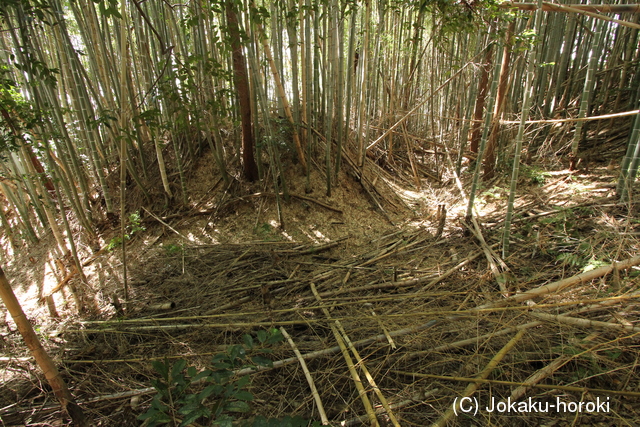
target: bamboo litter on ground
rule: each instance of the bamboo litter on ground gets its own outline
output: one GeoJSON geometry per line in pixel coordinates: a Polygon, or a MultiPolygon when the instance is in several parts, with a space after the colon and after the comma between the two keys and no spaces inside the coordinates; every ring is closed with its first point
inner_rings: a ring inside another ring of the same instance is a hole
{"type": "Polygon", "coordinates": [[[636,398],[640,385],[634,360],[637,355],[637,279],[628,277],[611,294],[605,276],[615,270],[624,278],[625,271],[640,262],[638,257],[517,293],[505,299],[486,274],[481,249],[461,240],[434,241],[430,235],[417,233],[391,233],[378,239],[362,252],[346,255],[341,249],[348,239],[315,246],[272,242],[182,248],[177,255],[163,248],[149,254],[148,269],[134,280],[136,300],[150,302],[126,319],[84,322],[80,328],[65,331],[68,336],[74,334],[85,347],[62,358],[70,376],[123,374],[123,383],[76,386],[76,395],[95,396],[84,401],[87,406],[153,393],[148,381],[132,378],[127,367],[135,366],[136,377],[153,378],[148,362],[172,355],[206,367],[209,357],[240,341],[240,334],[271,326],[284,326],[301,356],[292,355],[288,344],[275,349],[273,370],[253,372],[258,411],[275,416],[294,413],[337,421],[409,425],[445,425],[454,398],[473,393],[484,398],[489,390],[474,378],[487,379],[492,394],[511,396],[514,383],[526,387],[526,395],[541,399],[556,394],[566,398],[572,389],[589,394],[609,390],[631,414],[639,408],[628,408],[625,399],[636,398]],[[317,392],[307,390],[297,363],[304,358],[317,392]],[[150,308],[168,300],[175,303],[175,309],[167,313],[155,312],[150,308]],[[467,259],[453,261],[444,249],[457,245],[457,253],[469,253],[467,259]],[[469,378],[474,387],[463,391],[457,378],[469,378]],[[493,359],[509,341],[514,348],[493,359]],[[318,402],[322,402],[327,414],[321,417],[318,402]],[[318,287],[316,298],[311,294],[314,284],[318,287]],[[340,324],[332,334],[333,321],[340,324]],[[408,371],[416,374],[407,382],[408,371]],[[348,351],[357,359],[346,358],[348,351]],[[122,393],[123,384],[131,390],[122,393]]]}
{"type": "MultiPolygon", "coordinates": [[[[242,341],[242,334],[272,327],[284,328],[291,340],[274,348],[274,368],[239,372],[253,375],[254,413],[272,417],[295,415],[349,425],[372,424],[374,417],[380,425],[426,425],[444,422],[455,398],[463,395],[466,384],[474,384],[474,396],[484,402],[490,397],[576,400],[607,394],[618,403],[615,414],[579,414],[590,422],[606,423],[638,417],[637,395],[640,391],[638,368],[638,303],[634,231],[593,227],[597,214],[622,216],[623,205],[609,204],[566,206],[557,211],[534,200],[521,205],[517,212],[526,219],[514,246],[517,255],[504,259],[511,275],[507,291],[499,289],[483,255],[499,239],[489,216],[475,229],[483,234],[485,246],[464,235],[464,228],[450,221],[443,239],[431,229],[392,228],[358,244],[350,234],[317,244],[281,241],[266,232],[262,240],[238,244],[150,246],[138,262],[126,318],[117,317],[115,311],[105,311],[101,320],[81,322],[61,328],[67,343],[59,355],[79,401],[93,412],[104,425],[132,425],[156,390],[148,386],[157,375],[150,367],[152,361],[186,359],[193,365],[205,369],[213,356],[242,341]],[[582,274],[571,258],[562,263],[551,253],[579,252],[580,241],[600,250],[596,258],[620,261],[582,274]],[[580,221],[581,241],[557,232],[569,220],[580,221]],[[525,227],[535,227],[536,233],[524,234],[525,227]],[[494,368],[491,362],[499,353],[501,358],[494,368]],[[505,346],[519,334],[510,349],[505,346]],[[314,284],[320,299],[311,291],[314,284]]],[[[557,418],[557,414],[538,414],[515,421],[509,414],[483,414],[494,423],[541,423],[540,417],[557,418]]],[[[29,409],[13,406],[0,414],[6,417],[29,409]]]]}

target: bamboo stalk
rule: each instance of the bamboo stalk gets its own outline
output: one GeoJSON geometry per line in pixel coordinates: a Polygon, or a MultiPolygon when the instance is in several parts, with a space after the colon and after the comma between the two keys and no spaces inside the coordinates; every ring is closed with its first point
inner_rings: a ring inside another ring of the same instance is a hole
{"type": "MultiPolygon", "coordinates": [[[[623,26],[636,29],[640,29],[640,25],[635,23],[620,20],[596,13],[590,11],[584,8],[576,7],[581,5],[564,5],[551,3],[547,2],[543,2],[542,10],[547,10],[561,12],[569,12],[582,14],[600,20],[604,21],[613,22],[623,26]]],[[[608,12],[612,12],[612,8],[608,10],[602,10],[608,12]]],[[[634,5],[626,5],[631,7],[628,9],[632,9],[634,5]]],[[[517,3],[511,3],[514,5],[517,3]]],[[[639,5],[635,5],[636,7],[639,5]]]]}
{"type": "MultiPolygon", "coordinates": [[[[381,403],[392,423],[396,427],[400,427],[400,426],[387,400],[380,390],[365,364],[364,361],[355,347],[352,343],[339,320],[336,320],[336,325],[341,334],[352,353],[358,364],[381,403]]],[[[393,342],[387,331],[384,329],[384,334],[390,342],[390,346],[394,347],[393,342]]]]}
{"type": "Polygon", "coordinates": [[[551,322],[557,322],[580,327],[606,329],[611,329],[628,331],[633,332],[640,332],[640,326],[636,326],[624,324],[614,323],[571,317],[563,315],[553,315],[545,313],[531,312],[530,315],[543,320],[551,322]]]}
{"type": "Polygon", "coordinates": [[[492,380],[484,378],[474,378],[428,374],[416,373],[400,371],[391,371],[391,372],[412,377],[425,378],[430,378],[450,381],[467,382],[472,382],[484,384],[491,384],[513,386],[529,386],[533,388],[537,388],[549,390],[558,390],[581,393],[590,393],[608,396],[612,395],[634,397],[640,397],[640,392],[626,391],[610,389],[599,389],[583,387],[567,386],[551,384],[529,384],[521,382],[517,382],[500,380],[492,380]]]}
{"type": "Polygon", "coordinates": [[[438,87],[431,92],[426,98],[422,100],[413,108],[401,118],[394,124],[390,127],[380,136],[366,147],[368,151],[379,143],[385,138],[393,131],[410,117],[420,108],[429,101],[441,90],[448,85],[451,81],[459,76],[466,68],[468,66],[474,63],[473,60],[475,57],[473,59],[465,64],[459,69],[448,79],[438,87]]]}
{"type": "MultiPolygon", "coordinates": [[[[501,307],[513,302],[523,302],[535,298],[550,294],[559,292],[569,287],[577,284],[584,283],[611,273],[614,269],[614,265],[613,264],[583,273],[558,281],[535,288],[525,292],[516,294],[505,299],[488,303],[477,307],[476,310],[482,310],[492,308],[501,307]]],[[[624,270],[640,264],[640,256],[636,256],[620,262],[616,262],[615,267],[620,270],[624,270]]]]}
{"type": "MultiPolygon", "coordinates": [[[[356,388],[367,413],[369,422],[372,427],[379,427],[379,424],[370,401],[363,386],[359,375],[356,370],[345,344],[344,338],[346,338],[346,333],[344,336],[340,334],[336,326],[331,321],[331,316],[328,310],[324,307],[323,311],[328,320],[330,321],[329,325],[340,348],[356,388]]],[[[318,301],[322,301],[317,291],[314,283],[311,283],[310,286],[313,293],[318,301]]],[[[363,361],[359,360],[359,364],[363,361]]]]}
{"type": "MultiPolygon", "coordinates": [[[[588,11],[607,13],[640,13],[640,4],[571,4],[569,5],[564,5],[565,11],[567,7],[581,12],[588,11]]],[[[532,11],[538,9],[539,5],[536,3],[505,2],[500,5],[500,7],[507,8],[517,8],[521,10],[528,10],[532,11]]],[[[563,11],[562,5],[553,3],[543,2],[542,9],[546,11],[563,11]]]]}
{"type": "Polygon", "coordinates": [[[303,168],[306,169],[306,161],[298,133],[295,121],[288,101],[286,95],[278,69],[274,61],[269,44],[260,24],[257,21],[255,24],[258,38],[261,39],[265,54],[269,63],[279,96],[282,102],[285,114],[293,128],[293,136],[299,160],[303,168]]]}
{"type": "Polygon", "coordinates": [[[316,403],[317,408],[323,425],[329,425],[329,421],[323,407],[323,405],[312,377],[308,369],[307,365],[305,361],[290,335],[286,331],[284,327],[280,327],[280,330],[291,346],[299,361],[302,369],[312,392],[313,397],[316,403]]]}
{"type": "Polygon", "coordinates": [[[532,328],[543,324],[539,321],[536,321],[501,330],[497,332],[493,332],[475,337],[446,344],[441,345],[427,350],[407,353],[401,357],[404,358],[408,358],[409,359],[422,356],[422,355],[438,353],[469,345],[479,345],[481,341],[509,334],[524,329],[532,328]]]}
{"type": "Polygon", "coordinates": [[[513,390],[509,398],[513,401],[520,399],[529,389],[554,373],[558,369],[571,360],[571,357],[566,355],[562,355],[550,363],[527,378],[522,385],[513,390]]]}
{"type": "MultiPolygon", "coordinates": [[[[485,368],[467,387],[461,395],[461,397],[471,397],[480,386],[481,382],[476,380],[485,380],[493,371],[507,354],[523,336],[527,329],[522,329],[495,355],[485,368]]],[[[431,425],[434,427],[442,427],[446,426],[447,422],[453,417],[455,413],[459,412],[460,404],[459,405],[460,400],[457,400],[452,407],[449,408],[441,418],[431,425]]]]}

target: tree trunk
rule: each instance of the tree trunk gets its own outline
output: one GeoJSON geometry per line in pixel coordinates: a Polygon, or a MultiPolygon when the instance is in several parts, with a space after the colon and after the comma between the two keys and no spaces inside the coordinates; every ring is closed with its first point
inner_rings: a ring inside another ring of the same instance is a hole
{"type": "Polygon", "coordinates": [[[482,127],[481,127],[489,79],[489,73],[491,69],[493,58],[493,49],[490,45],[486,50],[479,86],[478,97],[476,101],[474,116],[474,121],[472,124],[472,133],[470,147],[470,151],[474,153],[478,153],[479,144],[482,134],[482,127]]]}
{"type": "Polygon", "coordinates": [[[483,179],[486,180],[492,179],[495,173],[496,153],[499,131],[499,122],[505,98],[510,69],[510,62],[512,47],[511,39],[515,26],[515,21],[509,24],[505,37],[505,43],[499,79],[497,96],[495,103],[493,122],[488,141],[486,150],[484,168],[484,174],[483,179]]]}
{"type": "Polygon", "coordinates": [[[71,417],[75,426],[87,426],[88,424],[80,407],[74,403],[74,399],[51,358],[45,351],[26,316],[9,283],[1,267],[0,268],[0,296],[15,322],[26,344],[39,367],[41,368],[55,395],[60,402],[64,411],[71,417]]]}
{"type": "Polygon", "coordinates": [[[245,178],[252,182],[259,178],[258,171],[253,152],[254,146],[254,140],[252,128],[252,121],[249,85],[247,74],[246,60],[243,51],[241,40],[236,7],[233,0],[227,0],[225,3],[225,12],[231,41],[234,75],[234,82],[238,95],[241,116],[242,130],[242,153],[243,167],[245,178]]]}

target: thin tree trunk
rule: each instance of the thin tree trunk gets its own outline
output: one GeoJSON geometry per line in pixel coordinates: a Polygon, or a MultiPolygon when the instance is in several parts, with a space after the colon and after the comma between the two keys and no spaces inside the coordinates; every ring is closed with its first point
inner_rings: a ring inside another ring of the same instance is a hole
{"type": "Polygon", "coordinates": [[[480,78],[478,95],[475,106],[475,110],[472,125],[472,133],[470,147],[470,151],[477,154],[482,133],[481,122],[484,115],[485,105],[485,101],[487,94],[489,79],[489,73],[492,67],[493,57],[493,47],[489,46],[486,51],[482,67],[482,73],[480,78]]]}
{"type": "Polygon", "coordinates": [[[51,358],[45,350],[39,340],[32,326],[28,320],[7,279],[1,266],[0,269],[0,296],[15,322],[19,331],[36,362],[43,372],[55,395],[59,401],[63,409],[72,419],[75,426],[81,427],[88,426],[88,423],[84,416],[82,409],[76,404],[67,386],[51,358]]]}
{"type": "Polygon", "coordinates": [[[507,84],[509,79],[510,65],[512,46],[511,38],[515,27],[515,23],[513,20],[509,25],[505,37],[505,41],[498,86],[498,90],[495,103],[493,121],[486,149],[484,165],[484,173],[483,180],[489,180],[495,175],[496,151],[500,127],[499,122],[507,92],[507,84]]]}
{"type": "Polygon", "coordinates": [[[250,181],[256,181],[259,177],[258,171],[254,156],[254,139],[252,125],[251,104],[246,62],[242,46],[236,6],[234,0],[225,0],[225,12],[230,36],[232,51],[234,75],[234,82],[238,95],[242,126],[242,148],[243,170],[245,178],[250,181]]]}
{"type": "MultiPolygon", "coordinates": [[[[472,217],[476,194],[478,188],[480,172],[482,165],[483,157],[493,117],[495,99],[498,85],[500,68],[495,66],[491,85],[487,95],[487,111],[484,118],[483,129],[478,150],[478,156],[476,161],[476,165],[472,182],[472,186],[469,195],[469,201],[466,214],[466,220],[469,224],[472,217]]],[[[502,51],[498,49],[499,62],[501,59],[502,51]]]]}

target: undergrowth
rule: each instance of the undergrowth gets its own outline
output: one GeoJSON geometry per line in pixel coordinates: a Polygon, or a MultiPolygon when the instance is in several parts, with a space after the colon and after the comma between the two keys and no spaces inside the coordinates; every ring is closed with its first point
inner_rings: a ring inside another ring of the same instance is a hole
{"type": "Polygon", "coordinates": [[[286,417],[279,419],[269,419],[259,416],[249,420],[235,421],[235,414],[248,414],[251,409],[249,404],[254,398],[252,393],[248,390],[251,378],[247,375],[238,376],[237,372],[247,368],[272,367],[274,363],[264,354],[270,354],[271,350],[266,347],[282,340],[283,336],[278,329],[274,328],[267,331],[261,330],[256,333],[257,343],[250,334],[243,335],[243,343],[229,347],[226,352],[215,355],[211,362],[211,369],[198,370],[195,366],[187,366],[187,361],[181,358],[171,365],[168,361],[153,361],[153,367],[160,377],[152,380],[152,385],[157,391],[148,410],[139,416],[138,420],[144,420],[143,426],[148,427],[167,425],[182,427],[192,425],[198,420],[198,425],[208,420],[210,426],[230,427],[234,425],[257,427],[296,427],[320,425],[297,417],[286,417]]]}

